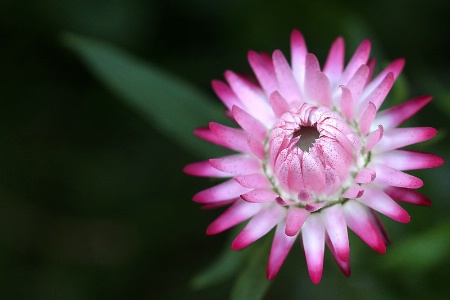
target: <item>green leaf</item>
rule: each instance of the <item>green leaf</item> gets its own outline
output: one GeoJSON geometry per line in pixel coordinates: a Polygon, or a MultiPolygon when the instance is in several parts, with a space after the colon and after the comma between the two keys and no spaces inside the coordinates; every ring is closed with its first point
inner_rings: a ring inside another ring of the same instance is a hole
{"type": "Polygon", "coordinates": [[[244,251],[235,251],[231,250],[228,243],[226,249],[219,257],[215,262],[195,277],[191,282],[191,287],[194,289],[202,289],[213,285],[221,282],[232,277],[233,275],[237,273],[242,266],[245,259],[245,255],[244,251]]]}
{"type": "Polygon", "coordinates": [[[238,278],[233,288],[231,295],[231,300],[255,300],[262,299],[269,287],[271,282],[266,277],[266,269],[269,251],[271,243],[271,239],[266,236],[264,239],[252,245],[251,248],[243,251],[249,251],[248,265],[242,272],[238,278]]]}
{"type": "Polygon", "coordinates": [[[244,224],[240,224],[231,230],[221,254],[213,263],[193,278],[190,284],[193,289],[199,289],[206,288],[230,278],[239,271],[239,269],[243,266],[246,259],[247,251],[232,251],[230,245],[235,238],[244,227],[244,224]]]}
{"type": "Polygon", "coordinates": [[[131,106],[141,113],[162,133],[185,149],[199,156],[206,157],[211,156],[212,147],[205,147],[205,143],[200,142],[193,134],[193,130],[200,126],[206,126],[212,119],[217,122],[223,123],[227,122],[222,109],[202,93],[193,87],[147,63],[144,63],[121,50],[106,43],[96,40],[71,34],[64,34],[63,40],[67,46],[76,52],[96,76],[110,89],[117,94],[131,106]]]}
{"type": "Polygon", "coordinates": [[[385,269],[395,272],[418,273],[426,271],[439,266],[442,261],[447,258],[450,242],[450,222],[446,222],[428,231],[410,238],[402,243],[398,243],[395,248],[393,246],[389,251],[389,255],[386,257],[381,266],[385,269]]]}

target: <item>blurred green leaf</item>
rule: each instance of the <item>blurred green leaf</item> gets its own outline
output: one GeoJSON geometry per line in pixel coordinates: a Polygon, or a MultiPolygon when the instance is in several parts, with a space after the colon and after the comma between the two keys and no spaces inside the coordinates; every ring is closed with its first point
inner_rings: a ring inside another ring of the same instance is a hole
{"type": "Polygon", "coordinates": [[[205,95],[186,83],[166,73],[151,65],[138,60],[119,49],[100,41],[72,34],[64,34],[63,40],[67,46],[77,53],[96,76],[110,89],[124,99],[127,103],[145,116],[159,131],[184,148],[199,156],[212,156],[211,147],[205,147],[193,134],[193,130],[197,127],[206,125],[212,120],[222,123],[227,122],[222,110],[218,105],[214,105],[205,95]]]}
{"type": "Polygon", "coordinates": [[[192,288],[196,289],[200,289],[208,287],[221,282],[229,278],[238,272],[244,261],[245,257],[245,252],[241,251],[232,251],[228,242],[225,250],[215,262],[195,277],[194,278],[191,283],[192,288]]]}
{"type": "Polygon", "coordinates": [[[244,250],[249,252],[248,264],[237,279],[232,291],[231,296],[231,300],[255,300],[262,299],[269,287],[271,282],[265,277],[269,250],[271,244],[271,240],[267,236],[252,246],[250,249],[244,250]]]}
{"type": "Polygon", "coordinates": [[[433,227],[433,229],[418,235],[416,235],[393,247],[389,250],[389,254],[382,263],[382,267],[391,271],[406,272],[417,273],[427,271],[438,265],[447,257],[450,244],[450,222],[446,222],[438,226],[433,227]]]}

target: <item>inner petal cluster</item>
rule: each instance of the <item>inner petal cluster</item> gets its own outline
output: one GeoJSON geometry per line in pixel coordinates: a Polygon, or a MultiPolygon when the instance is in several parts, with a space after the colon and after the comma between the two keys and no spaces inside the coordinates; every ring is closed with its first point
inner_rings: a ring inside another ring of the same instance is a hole
{"type": "Polygon", "coordinates": [[[272,179],[273,185],[283,200],[301,207],[306,207],[316,211],[331,201],[336,202],[340,197],[339,192],[345,190],[351,182],[351,172],[357,153],[356,149],[351,142],[355,136],[346,122],[336,113],[325,107],[318,107],[306,103],[294,108],[282,115],[280,119],[275,123],[270,135],[268,149],[268,173],[273,174],[272,179]]]}

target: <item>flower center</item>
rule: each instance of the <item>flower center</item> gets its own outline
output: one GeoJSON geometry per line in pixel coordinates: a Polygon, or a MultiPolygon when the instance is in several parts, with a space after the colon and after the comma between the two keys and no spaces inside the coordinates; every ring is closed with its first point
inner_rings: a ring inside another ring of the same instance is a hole
{"type": "Polygon", "coordinates": [[[275,124],[270,134],[268,147],[266,148],[268,160],[266,166],[269,171],[267,174],[271,181],[274,189],[286,203],[319,209],[324,204],[337,202],[340,196],[336,193],[347,187],[347,180],[351,174],[351,169],[354,165],[354,160],[356,153],[352,151],[351,144],[347,137],[353,132],[343,118],[326,107],[317,107],[306,103],[293,108],[282,116],[275,124]]]}
{"type": "Polygon", "coordinates": [[[296,145],[298,147],[303,151],[305,152],[309,152],[310,148],[313,146],[317,139],[319,139],[320,135],[317,129],[317,127],[313,126],[301,126],[300,129],[294,132],[293,137],[298,137],[300,138],[296,145]]]}

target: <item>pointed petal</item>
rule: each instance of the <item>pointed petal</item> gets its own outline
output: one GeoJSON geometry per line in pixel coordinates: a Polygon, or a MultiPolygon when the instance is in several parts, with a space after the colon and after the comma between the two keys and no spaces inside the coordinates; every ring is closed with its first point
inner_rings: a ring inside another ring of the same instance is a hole
{"type": "Polygon", "coordinates": [[[276,275],[280,269],[288,254],[293,245],[293,244],[297,237],[295,236],[287,236],[284,232],[285,224],[284,220],[278,224],[275,235],[272,245],[270,253],[269,260],[266,273],[268,280],[272,280],[276,275]]]}
{"type": "Polygon", "coordinates": [[[384,132],[384,128],[382,125],[378,125],[378,128],[369,134],[366,141],[366,145],[364,151],[364,153],[367,153],[372,150],[375,145],[382,139],[384,132]]]}
{"type": "Polygon", "coordinates": [[[253,51],[249,51],[248,56],[248,60],[256,76],[266,95],[270,95],[273,91],[278,89],[278,85],[275,74],[271,58],[266,55],[260,55],[253,51]]]}
{"type": "Polygon", "coordinates": [[[352,96],[351,92],[347,87],[343,86],[341,86],[341,91],[340,104],[341,110],[345,118],[349,121],[353,119],[354,105],[353,97],[352,96]]]}
{"type": "Polygon", "coordinates": [[[265,158],[265,152],[263,144],[259,139],[255,138],[252,136],[248,136],[247,141],[248,147],[253,154],[258,158],[261,160],[264,160],[265,158]]]}
{"type": "Polygon", "coordinates": [[[232,179],[224,182],[202,191],[198,192],[193,198],[194,201],[200,203],[210,203],[237,198],[241,195],[249,191],[249,189],[243,187],[236,182],[232,179]]]}
{"type": "Polygon", "coordinates": [[[355,200],[350,200],[343,204],[343,209],[347,224],[350,229],[354,232],[365,242],[372,248],[379,253],[384,254],[386,251],[386,247],[382,238],[377,230],[375,226],[371,221],[371,217],[369,215],[369,209],[365,207],[362,204],[355,200]]]}
{"type": "Polygon", "coordinates": [[[241,198],[248,202],[256,203],[273,202],[279,195],[276,193],[271,189],[256,189],[241,195],[241,198]]]}
{"type": "Polygon", "coordinates": [[[410,145],[428,140],[432,138],[436,135],[437,131],[436,129],[429,127],[411,127],[409,128],[394,128],[384,131],[383,138],[379,142],[373,149],[373,152],[378,153],[387,151],[403,147],[410,145]]]}
{"type": "Polygon", "coordinates": [[[367,187],[365,190],[364,195],[357,200],[362,203],[383,214],[399,222],[403,223],[407,223],[410,221],[410,217],[408,213],[385,193],[377,188],[367,187]]]}
{"type": "Polygon", "coordinates": [[[232,155],[220,158],[210,159],[209,162],[213,167],[219,170],[230,174],[240,176],[238,175],[243,175],[261,172],[262,168],[258,160],[252,157],[238,154],[239,155],[232,155]]]}
{"type": "Polygon", "coordinates": [[[212,235],[217,234],[226,230],[234,226],[243,222],[253,216],[260,211],[263,206],[258,204],[249,203],[241,199],[239,199],[224,212],[214,221],[209,225],[206,231],[207,235],[212,235]]]}
{"type": "Polygon", "coordinates": [[[362,168],[355,177],[354,181],[357,183],[370,183],[374,181],[376,177],[376,173],[374,170],[367,168],[362,168]]]}
{"type": "Polygon", "coordinates": [[[247,139],[248,134],[242,130],[225,126],[217,123],[212,122],[209,124],[210,134],[206,136],[204,135],[202,138],[206,137],[207,140],[211,142],[228,148],[236,151],[248,153],[250,152],[250,149],[248,148],[247,139]]]}
{"type": "Polygon", "coordinates": [[[346,87],[351,91],[353,99],[359,99],[365,86],[368,79],[369,73],[369,68],[367,65],[363,64],[357,70],[355,74],[354,74],[346,85],[346,87]]]}
{"type": "Polygon", "coordinates": [[[292,59],[291,63],[294,76],[297,80],[301,87],[304,81],[304,73],[305,59],[307,51],[306,44],[302,35],[298,30],[294,30],[291,35],[291,59],[292,59]]]}
{"type": "Polygon", "coordinates": [[[372,210],[370,210],[369,216],[371,219],[372,223],[375,227],[382,238],[386,246],[390,244],[390,240],[388,235],[379,217],[378,216],[376,211],[372,210]]]}
{"type": "MultiPolygon", "coordinates": [[[[405,63],[404,59],[400,58],[393,61],[380,73],[378,74],[376,78],[369,83],[363,93],[362,98],[366,98],[380,83],[385,78],[388,73],[392,73],[393,75],[394,81],[395,81],[401,72],[403,68],[405,63]]],[[[372,70],[374,69],[373,67],[372,70]]]]}
{"type": "Polygon", "coordinates": [[[302,165],[302,172],[305,186],[309,192],[311,190],[317,192],[321,192],[324,188],[326,181],[323,167],[322,167],[320,162],[316,161],[313,156],[309,152],[305,152],[303,156],[302,165]]]}
{"type": "Polygon", "coordinates": [[[292,206],[287,210],[286,223],[285,234],[288,236],[295,236],[300,230],[310,213],[306,210],[302,208],[292,206]]]}
{"type": "Polygon", "coordinates": [[[361,197],[363,195],[364,191],[360,185],[359,184],[355,184],[351,186],[342,194],[342,197],[352,199],[361,197]]]}
{"type": "Polygon", "coordinates": [[[395,80],[394,77],[393,73],[388,73],[386,76],[374,90],[365,98],[360,98],[363,100],[359,103],[363,103],[372,102],[378,110],[384,101],[387,95],[392,87],[395,80]]]}
{"type": "Polygon", "coordinates": [[[227,107],[230,111],[234,105],[242,105],[241,102],[234,92],[231,89],[228,85],[221,81],[217,80],[213,80],[212,83],[212,87],[214,91],[217,95],[227,107]]]}
{"type": "Polygon", "coordinates": [[[387,129],[396,127],[401,124],[412,116],[420,110],[431,101],[432,97],[430,96],[421,96],[398,105],[388,109],[382,111],[378,113],[374,123],[378,124],[382,124],[387,129]]]}
{"type": "Polygon", "coordinates": [[[280,50],[275,50],[272,57],[276,76],[281,93],[287,101],[289,103],[297,103],[301,101],[301,96],[299,86],[292,73],[292,71],[286,59],[280,50]]]}
{"type": "Polygon", "coordinates": [[[341,204],[337,204],[322,210],[320,214],[325,227],[334,249],[340,261],[348,262],[349,258],[350,250],[348,236],[347,227],[344,214],[343,213],[341,204]]]}
{"type": "Polygon", "coordinates": [[[282,207],[277,204],[275,204],[264,209],[257,213],[249,222],[245,227],[234,240],[232,243],[232,250],[240,250],[246,247],[266,234],[278,223],[285,217],[286,213],[286,209],[282,207]]]}
{"type": "Polygon", "coordinates": [[[436,155],[432,154],[418,152],[406,150],[394,150],[378,155],[373,156],[372,162],[376,163],[380,163],[391,167],[398,170],[415,170],[420,169],[433,168],[441,165],[445,162],[442,158],[436,155]]]}
{"type": "Polygon", "coordinates": [[[195,176],[210,177],[228,177],[232,176],[228,173],[222,172],[215,168],[210,165],[209,161],[201,161],[203,162],[198,162],[192,163],[184,167],[183,171],[187,174],[195,176]]]}
{"type": "Polygon", "coordinates": [[[395,187],[387,187],[384,191],[385,193],[393,199],[397,201],[399,201],[411,204],[425,206],[431,206],[431,201],[426,197],[415,190],[405,188],[395,187]]]}
{"type": "Polygon", "coordinates": [[[314,76],[313,81],[310,85],[306,86],[305,87],[306,92],[310,99],[320,104],[328,107],[332,107],[331,86],[329,80],[326,75],[322,72],[317,72],[312,76],[314,76]]]}
{"type": "Polygon", "coordinates": [[[311,214],[307,219],[303,226],[302,231],[302,238],[309,274],[311,280],[314,284],[318,284],[321,280],[323,268],[324,249],[325,237],[325,229],[320,218],[320,214],[311,214]]]}
{"type": "Polygon", "coordinates": [[[233,116],[235,120],[245,131],[261,140],[264,140],[267,134],[267,130],[266,126],[245,111],[241,109],[241,108],[237,106],[233,106],[232,111],[233,116]]]}
{"type": "Polygon", "coordinates": [[[366,64],[370,53],[371,44],[369,40],[364,40],[359,46],[350,60],[345,69],[339,82],[340,82],[339,85],[347,85],[347,84],[350,79],[361,65],[366,64]]]}
{"type": "Polygon", "coordinates": [[[375,118],[376,113],[376,109],[375,105],[371,102],[369,102],[361,115],[358,125],[361,133],[364,137],[368,132],[375,118]]]}
{"type": "Polygon", "coordinates": [[[326,238],[326,240],[325,238],[326,243],[329,248],[332,255],[338,266],[345,276],[349,277],[351,273],[350,264],[350,260],[345,261],[345,262],[341,260],[340,259],[337,254],[329,237],[327,233],[326,238]]]}
{"type": "Polygon", "coordinates": [[[254,85],[247,80],[231,71],[226,71],[225,76],[231,88],[238,97],[238,98],[242,100],[242,108],[257,119],[263,123],[270,122],[273,120],[273,115],[267,100],[267,97],[264,92],[254,85]]]}
{"type": "Polygon", "coordinates": [[[344,62],[345,46],[343,38],[339,37],[333,43],[330,50],[324,67],[324,72],[329,78],[332,85],[334,85],[339,79],[343,71],[344,62]]]}
{"type": "Polygon", "coordinates": [[[374,183],[385,185],[401,187],[410,188],[419,188],[423,186],[423,181],[416,177],[398,170],[392,168],[383,164],[370,164],[370,167],[374,169],[377,175],[374,181],[374,183]]]}
{"type": "Polygon", "coordinates": [[[281,117],[281,115],[282,115],[290,110],[290,106],[289,105],[286,101],[280,94],[278,91],[274,91],[270,96],[269,101],[272,108],[277,118],[281,117]]]}
{"type": "Polygon", "coordinates": [[[233,179],[237,182],[242,186],[248,188],[256,189],[265,188],[269,188],[271,185],[269,181],[265,175],[257,173],[259,174],[254,174],[234,177],[233,179]]]}

